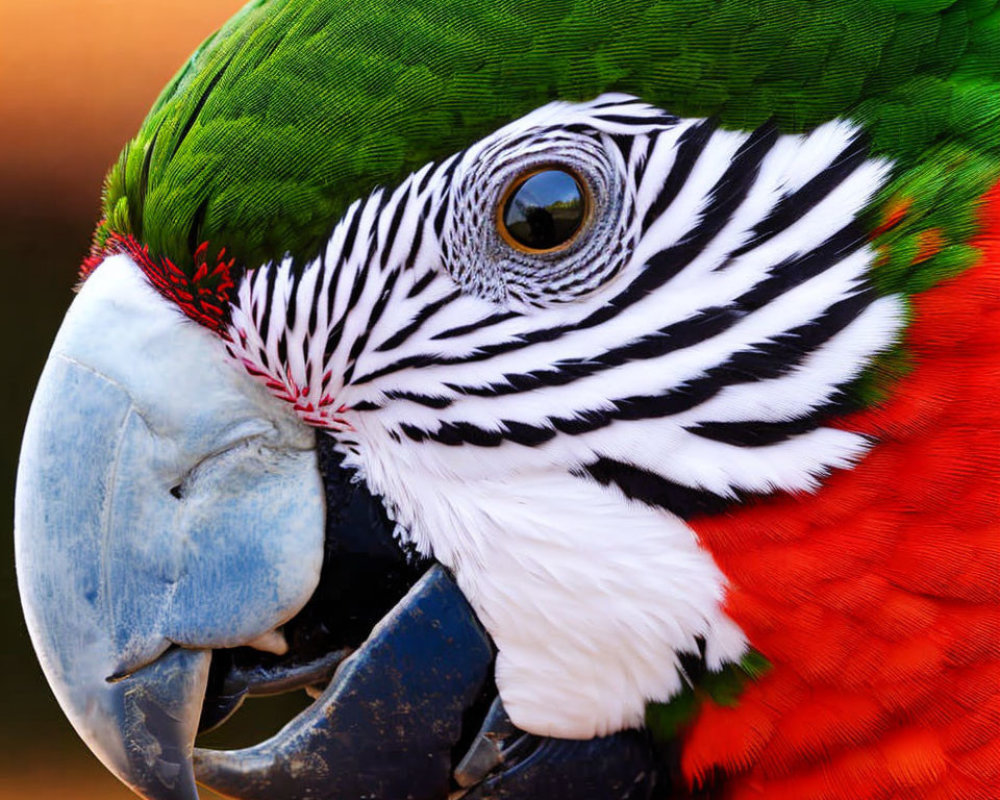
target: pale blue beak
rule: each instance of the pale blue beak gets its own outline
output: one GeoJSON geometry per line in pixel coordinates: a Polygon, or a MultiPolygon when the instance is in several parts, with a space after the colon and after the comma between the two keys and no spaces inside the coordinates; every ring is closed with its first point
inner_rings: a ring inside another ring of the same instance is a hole
{"type": "Polygon", "coordinates": [[[151,800],[192,800],[197,797],[191,758],[213,648],[260,643],[280,647],[278,627],[296,614],[316,588],[323,556],[324,496],[316,458],[314,432],[228,361],[217,337],[187,320],[155,293],[125,256],[106,261],[87,282],[68,313],[40,381],[26,427],[18,477],[15,522],[18,579],[28,627],[44,671],[64,711],[92,750],[120,779],[151,800]]]}

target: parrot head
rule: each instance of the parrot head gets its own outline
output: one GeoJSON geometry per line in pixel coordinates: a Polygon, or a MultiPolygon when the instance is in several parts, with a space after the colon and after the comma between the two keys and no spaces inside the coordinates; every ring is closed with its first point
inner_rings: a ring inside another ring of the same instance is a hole
{"type": "MultiPolygon", "coordinates": [[[[676,53],[713,47],[680,26],[685,9],[663,2],[603,10],[585,5],[289,2],[253,2],[203,46],[169,85],[109,175],[93,250],[40,382],[26,431],[18,480],[16,532],[19,582],[31,637],[56,696],[81,735],[116,775],[150,798],[194,798],[194,777],[245,797],[308,795],[334,769],[363,771],[341,739],[369,737],[379,757],[434,740],[436,777],[491,675],[512,726],[535,737],[592,741],[642,727],[651,706],[669,707],[697,686],[699,674],[749,673],[761,639],[734,600],[733,579],[697,524],[779,499],[821,496],[828,480],[865,462],[879,437],[847,420],[899,377],[898,359],[914,277],[878,278],[885,208],[922,178],[915,149],[888,146],[876,123],[885,106],[783,83],[775,64],[746,83],[733,63],[716,89],[682,70],[676,53]],[[227,719],[245,695],[313,686],[317,701],[272,740],[240,753],[192,752],[196,732],[227,719]],[[409,699],[384,722],[379,709],[393,691],[409,699]]],[[[445,796],[438,776],[420,793],[411,762],[398,779],[416,796],[445,796]]],[[[947,189],[968,205],[983,181],[947,189]]]]}

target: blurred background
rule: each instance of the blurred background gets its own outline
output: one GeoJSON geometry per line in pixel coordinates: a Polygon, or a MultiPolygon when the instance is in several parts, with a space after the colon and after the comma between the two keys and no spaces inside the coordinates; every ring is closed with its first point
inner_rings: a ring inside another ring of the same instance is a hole
{"type": "Polygon", "coordinates": [[[56,705],[36,663],[21,616],[14,574],[12,536],[14,482],[20,439],[33,390],[51,342],[71,297],[77,266],[88,249],[90,233],[98,217],[102,178],[126,140],[134,133],[157,94],[193,49],[242,5],[242,0],[0,0],[0,266],[4,283],[0,290],[3,374],[0,449],[0,513],[4,535],[0,563],[0,800],[42,798],[122,800],[133,796],[110,776],[77,738],[56,705]]]}

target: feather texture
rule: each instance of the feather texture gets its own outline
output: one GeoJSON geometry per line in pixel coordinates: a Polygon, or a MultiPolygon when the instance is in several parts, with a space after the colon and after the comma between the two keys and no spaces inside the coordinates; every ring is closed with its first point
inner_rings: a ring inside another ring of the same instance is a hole
{"type": "Polygon", "coordinates": [[[974,255],[962,246],[974,227],[974,202],[987,188],[998,165],[1000,10],[983,0],[948,3],[703,0],[682,3],[648,0],[471,3],[409,0],[403,4],[361,0],[333,4],[314,0],[255,0],[198,51],[169,85],[107,179],[101,245],[107,231],[133,235],[157,254],[189,268],[197,245],[225,246],[245,267],[285,256],[312,258],[347,205],[379,184],[392,185],[428,161],[438,160],[552,99],[587,100],[609,90],[628,92],[681,116],[716,116],[728,127],[751,129],[772,118],[784,132],[803,132],[835,117],[852,117],[865,124],[876,152],[898,164],[898,178],[886,189],[885,198],[900,195],[915,202],[906,224],[894,234],[910,248],[927,228],[939,230],[941,254],[916,272],[936,274],[968,265],[974,255]]]}
{"type": "Polygon", "coordinates": [[[996,402],[1000,387],[996,356],[1000,342],[1000,186],[987,196],[981,210],[984,232],[972,243],[983,254],[979,265],[915,299],[905,345],[912,358],[910,373],[894,387],[891,401],[843,421],[844,427],[865,432],[882,442],[853,471],[837,473],[816,496],[775,498],[726,517],[698,519],[691,523],[731,582],[728,608],[754,644],[772,660],[773,669],[729,708],[707,705],[688,736],[683,768],[695,784],[717,769],[746,773],[730,784],[733,798],[925,798],[994,797],[1000,780],[1000,416],[996,402]]]}
{"type": "Polygon", "coordinates": [[[990,798],[1000,783],[1000,456],[996,355],[1000,337],[1000,188],[1000,71],[1000,8],[991,0],[593,2],[566,0],[491,3],[257,0],[200,49],[168,87],[109,175],[93,267],[105,253],[126,249],[165,296],[228,339],[229,352],[311,423],[330,430],[416,542],[450,565],[501,646],[498,679],[517,720],[542,732],[579,736],[637,722],[643,699],[665,700],[680,688],[680,657],[708,646],[710,667],[740,660],[745,638],[772,666],[731,704],[699,695],[691,725],[674,724],[690,789],[710,783],[726,798],[990,798]],[[623,185],[614,236],[599,243],[604,256],[536,282],[529,268],[512,280],[473,253],[495,163],[584,137],[610,188],[623,185]],[[672,546],[694,583],[625,585],[643,563],[669,573],[648,544],[672,546]],[[614,504],[637,536],[611,551],[594,526],[614,504]],[[582,598],[578,588],[589,562],[603,590],[582,598]],[[581,653],[596,653],[601,631],[613,647],[598,670],[581,653]],[[532,669],[545,676],[574,675],[575,698],[557,678],[531,686],[532,669]],[[620,595],[628,626],[600,615],[620,595]],[[561,632],[571,646],[555,656],[542,645],[561,632]],[[592,512],[570,539],[574,505],[592,512]],[[542,620],[534,638],[519,623],[530,612],[542,620]],[[550,517],[541,512],[540,485],[554,493],[550,517]],[[567,554],[550,564],[541,556],[550,546],[567,554]]]}

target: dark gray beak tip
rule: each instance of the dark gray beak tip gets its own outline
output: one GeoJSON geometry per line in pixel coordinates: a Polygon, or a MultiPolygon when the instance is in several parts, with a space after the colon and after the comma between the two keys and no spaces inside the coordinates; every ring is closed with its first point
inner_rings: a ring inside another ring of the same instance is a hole
{"type": "Polygon", "coordinates": [[[150,800],[198,800],[192,764],[193,745],[206,684],[211,654],[207,651],[182,650],[178,648],[167,652],[152,664],[112,685],[112,690],[120,701],[120,728],[123,734],[127,762],[122,770],[115,770],[136,792],[150,800]]]}
{"type": "Polygon", "coordinates": [[[228,752],[195,750],[195,770],[199,782],[214,790],[247,800],[269,800],[279,797],[337,798],[376,797],[444,798],[448,795],[452,764],[452,750],[462,734],[463,715],[476,700],[488,676],[493,656],[492,645],[460,590],[441,567],[433,567],[376,628],[369,640],[351,657],[317,701],[270,740],[250,749],[228,752]]]}

